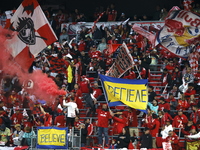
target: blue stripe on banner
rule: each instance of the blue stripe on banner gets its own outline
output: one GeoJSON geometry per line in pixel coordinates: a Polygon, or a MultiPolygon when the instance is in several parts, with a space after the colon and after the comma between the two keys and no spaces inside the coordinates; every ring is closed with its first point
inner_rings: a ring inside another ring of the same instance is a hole
{"type": "Polygon", "coordinates": [[[99,74],[100,77],[103,82],[106,81],[117,83],[128,84],[146,84],[148,81],[148,79],[139,80],[131,79],[127,79],[115,78],[106,76],[99,74]]]}
{"type": "Polygon", "coordinates": [[[110,107],[115,106],[123,105],[125,104],[119,101],[115,101],[117,102],[109,102],[108,104],[110,107]]]}

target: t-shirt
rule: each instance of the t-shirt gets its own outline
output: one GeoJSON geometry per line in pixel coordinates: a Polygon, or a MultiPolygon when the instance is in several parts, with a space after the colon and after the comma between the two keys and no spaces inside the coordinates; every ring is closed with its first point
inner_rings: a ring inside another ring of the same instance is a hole
{"type": "Polygon", "coordinates": [[[64,99],[63,102],[63,106],[67,106],[68,107],[67,110],[67,117],[74,118],[76,117],[76,111],[79,112],[78,107],[77,109],[77,104],[74,102],[70,102],[66,103],[64,99]]]}
{"type": "Polygon", "coordinates": [[[97,126],[99,127],[108,128],[108,122],[110,118],[111,120],[111,116],[109,112],[110,111],[97,110],[98,118],[98,122],[97,126]]]}
{"type": "Polygon", "coordinates": [[[0,130],[1,141],[6,142],[7,142],[7,136],[11,136],[11,134],[10,129],[6,127],[5,131],[2,131],[0,130]]]}

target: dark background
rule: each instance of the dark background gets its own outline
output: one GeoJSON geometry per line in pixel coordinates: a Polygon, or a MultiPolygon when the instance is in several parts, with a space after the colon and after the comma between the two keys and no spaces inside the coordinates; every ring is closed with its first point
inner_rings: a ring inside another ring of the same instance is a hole
{"type": "MultiPolygon", "coordinates": [[[[115,8],[118,12],[119,16],[122,12],[126,14],[127,18],[136,14],[139,16],[143,16],[141,15],[146,14],[148,16],[152,16],[152,15],[155,11],[156,6],[158,5],[162,8],[163,7],[167,8],[168,10],[173,6],[181,6],[181,4],[182,0],[38,0],[38,1],[41,5],[48,4],[54,4],[62,6],[64,6],[68,12],[72,12],[75,8],[79,9],[79,11],[83,13],[89,18],[92,16],[97,6],[103,6],[105,10],[111,3],[114,3],[116,7],[115,8]]],[[[2,11],[7,10],[15,8],[17,8],[23,0],[2,0],[6,2],[1,3],[0,8],[2,11]]],[[[199,3],[199,0],[194,1],[199,3]]]]}

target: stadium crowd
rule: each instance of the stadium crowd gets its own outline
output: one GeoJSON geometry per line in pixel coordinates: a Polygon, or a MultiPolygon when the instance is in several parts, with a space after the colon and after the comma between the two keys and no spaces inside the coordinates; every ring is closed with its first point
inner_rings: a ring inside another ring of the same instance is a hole
{"type": "MultiPolygon", "coordinates": [[[[70,15],[67,17],[60,11],[55,15],[46,11],[46,14],[50,21],[55,31],[62,31],[61,33],[56,32],[60,40],[49,46],[38,55],[30,68],[30,73],[36,70],[41,70],[54,80],[59,88],[68,92],[65,96],[59,96],[52,102],[46,102],[37,98],[33,95],[28,94],[20,84],[17,76],[11,76],[1,71],[0,120],[0,144],[8,146],[31,145],[30,137],[37,135],[33,128],[34,127],[40,126],[75,127],[74,135],[78,135],[81,129],[81,144],[84,148],[93,146],[115,148],[161,148],[160,141],[171,142],[173,150],[184,149],[180,145],[179,138],[185,138],[186,141],[193,141],[200,138],[197,134],[200,128],[200,103],[199,99],[200,87],[200,68],[193,65],[193,60],[199,62],[200,54],[200,46],[196,45],[190,55],[186,60],[177,57],[173,54],[159,47],[153,48],[148,39],[134,31],[128,23],[124,25],[115,25],[109,28],[101,26],[100,28],[95,26],[92,32],[92,36],[88,36],[88,29],[84,29],[80,32],[78,41],[68,36],[67,30],[59,28],[62,23],[67,21],[71,22],[70,15]],[[98,74],[105,74],[114,63],[117,51],[111,54],[109,52],[109,45],[114,44],[122,44],[122,41],[126,43],[135,63],[136,64],[121,77],[125,79],[149,79],[148,89],[149,95],[147,114],[126,106],[119,106],[108,108],[102,89],[98,74]],[[52,16],[55,20],[51,20],[52,16]]],[[[107,10],[108,21],[116,21],[116,13],[112,4],[111,11],[107,10]]],[[[84,21],[84,15],[76,10],[76,14],[75,21],[84,21]]],[[[126,20],[122,14],[120,21],[126,20]]],[[[96,11],[96,17],[101,12],[96,11]]],[[[197,4],[195,9],[200,8],[197,4]]]]}

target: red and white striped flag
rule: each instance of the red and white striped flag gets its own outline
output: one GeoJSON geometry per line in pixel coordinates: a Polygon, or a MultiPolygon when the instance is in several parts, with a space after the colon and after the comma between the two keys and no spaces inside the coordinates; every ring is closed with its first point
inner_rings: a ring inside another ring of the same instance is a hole
{"type": "Polygon", "coordinates": [[[192,8],[191,4],[195,1],[191,0],[184,0],[183,2],[184,10],[189,11],[192,9],[192,8]]]}
{"type": "Polygon", "coordinates": [[[135,24],[132,26],[132,28],[133,30],[138,33],[145,37],[150,41],[153,46],[154,46],[155,40],[155,35],[148,31],[142,28],[135,24]]]}
{"type": "Polygon", "coordinates": [[[29,68],[33,61],[35,56],[46,47],[51,44],[55,41],[58,40],[43,12],[37,1],[38,0],[24,0],[13,15],[10,20],[10,29],[16,32],[13,32],[13,34],[9,40],[8,38],[5,44],[6,44],[8,49],[11,50],[11,54],[14,58],[17,63],[24,69],[25,69],[29,68]]]}
{"type": "Polygon", "coordinates": [[[105,11],[103,12],[102,12],[94,22],[92,27],[88,32],[88,33],[93,32],[94,32],[94,27],[95,27],[97,22],[100,20],[103,15],[104,15],[105,11]]]}

